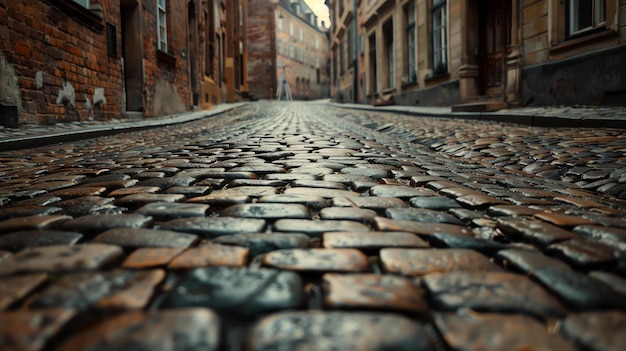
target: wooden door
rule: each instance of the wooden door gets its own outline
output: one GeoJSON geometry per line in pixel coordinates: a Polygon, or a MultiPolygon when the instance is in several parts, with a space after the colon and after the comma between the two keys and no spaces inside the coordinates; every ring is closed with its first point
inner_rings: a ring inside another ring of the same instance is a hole
{"type": "Polygon", "coordinates": [[[481,38],[480,43],[481,95],[500,95],[504,93],[505,83],[506,55],[508,44],[510,41],[510,7],[506,4],[510,1],[502,0],[480,0],[480,26],[481,38]]]}

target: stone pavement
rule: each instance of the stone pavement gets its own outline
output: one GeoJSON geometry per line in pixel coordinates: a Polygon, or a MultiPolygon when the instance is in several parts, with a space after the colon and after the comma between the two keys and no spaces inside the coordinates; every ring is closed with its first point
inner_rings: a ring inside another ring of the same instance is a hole
{"type": "Polygon", "coordinates": [[[0,350],[500,350],[621,350],[626,342],[626,201],[626,137],[617,129],[546,129],[489,122],[403,116],[383,111],[356,111],[325,104],[261,103],[238,106],[221,114],[188,122],[85,140],[0,152],[0,350]]]}

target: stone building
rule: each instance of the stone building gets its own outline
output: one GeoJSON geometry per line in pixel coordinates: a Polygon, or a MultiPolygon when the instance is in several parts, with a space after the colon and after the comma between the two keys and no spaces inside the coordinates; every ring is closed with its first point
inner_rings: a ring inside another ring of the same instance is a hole
{"type": "Polygon", "coordinates": [[[328,42],[328,34],[323,22],[318,23],[318,18],[303,0],[249,0],[248,5],[248,49],[249,53],[248,65],[250,92],[256,97],[264,99],[272,99],[276,97],[277,90],[283,75],[290,88],[293,98],[303,100],[324,98],[329,97],[328,42]]]}
{"type": "Polygon", "coordinates": [[[198,108],[207,108],[223,101],[237,101],[246,93],[246,46],[245,26],[246,0],[181,0],[38,0],[22,1],[0,0],[0,120],[3,124],[28,123],[50,123],[91,119],[102,120],[125,117],[146,118],[183,112],[198,108]]]}
{"type": "Polygon", "coordinates": [[[439,106],[453,106],[454,110],[484,111],[516,106],[585,105],[624,105],[626,100],[626,32],[626,0],[589,0],[585,1],[537,0],[327,0],[333,25],[331,39],[332,96],[338,101],[352,101],[351,96],[361,103],[439,106]],[[353,20],[356,12],[357,24],[353,20]]]}

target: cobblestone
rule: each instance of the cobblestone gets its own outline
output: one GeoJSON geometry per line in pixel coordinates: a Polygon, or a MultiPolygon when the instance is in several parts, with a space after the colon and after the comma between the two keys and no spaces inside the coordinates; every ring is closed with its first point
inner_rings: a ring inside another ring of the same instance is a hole
{"type": "MultiPolygon", "coordinates": [[[[0,349],[24,349],[175,348],[230,350],[300,349],[305,350],[506,350],[511,349],[622,350],[626,285],[626,137],[618,129],[550,129],[482,121],[453,120],[349,109],[328,105],[261,103],[242,106],[223,114],[179,124],[174,128],[151,128],[97,138],[0,153],[0,349]]],[[[27,141],[32,129],[20,137],[27,141]]],[[[90,130],[86,125],[71,130],[90,130]]]]}

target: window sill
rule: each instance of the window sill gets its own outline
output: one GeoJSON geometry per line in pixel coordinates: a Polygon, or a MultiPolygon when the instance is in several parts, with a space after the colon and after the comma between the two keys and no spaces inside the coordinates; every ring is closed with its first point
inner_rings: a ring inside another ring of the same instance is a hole
{"type": "Polygon", "coordinates": [[[157,49],[157,57],[158,61],[174,66],[175,66],[177,60],[175,56],[159,49],[157,49]]]}
{"type": "Polygon", "coordinates": [[[430,83],[437,82],[450,78],[450,73],[446,71],[447,72],[438,73],[434,74],[430,74],[424,79],[426,83],[430,83]]]}
{"type": "Polygon", "coordinates": [[[72,0],[56,0],[56,2],[62,10],[64,10],[69,16],[76,19],[76,20],[89,27],[95,31],[101,32],[105,29],[105,24],[103,19],[101,7],[97,4],[92,5],[93,9],[88,9],[75,2],[72,0]]]}
{"type": "Polygon", "coordinates": [[[417,86],[418,84],[417,80],[413,81],[411,81],[403,82],[401,85],[402,88],[408,88],[417,86]]]}
{"type": "Polygon", "coordinates": [[[611,30],[603,30],[603,31],[591,33],[587,35],[581,37],[581,36],[570,39],[566,39],[565,41],[553,44],[549,51],[550,54],[557,54],[585,46],[592,43],[597,43],[598,40],[602,40],[619,36],[618,32],[611,30]]]}

